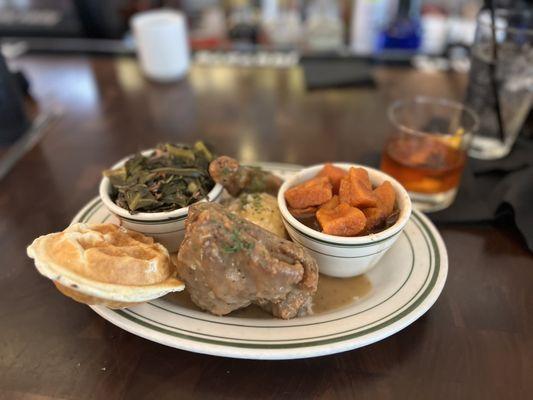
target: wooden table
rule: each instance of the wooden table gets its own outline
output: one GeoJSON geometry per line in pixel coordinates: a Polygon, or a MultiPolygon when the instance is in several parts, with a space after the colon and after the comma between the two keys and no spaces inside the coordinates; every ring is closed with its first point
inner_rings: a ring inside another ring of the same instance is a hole
{"type": "Polygon", "coordinates": [[[15,63],[25,69],[42,108],[55,104],[63,106],[64,116],[36,147],[22,159],[3,181],[0,196],[0,399],[130,399],[251,398],[300,399],[306,398],[411,399],[529,399],[533,390],[533,262],[519,235],[507,226],[459,226],[440,227],[449,252],[450,271],[443,295],[425,316],[396,335],[368,347],[328,357],[293,361],[251,361],[219,358],[180,351],[138,338],[108,323],[86,307],[60,295],[50,282],[38,275],[24,250],[35,236],[63,229],[78,210],[96,194],[101,170],[123,156],[162,141],[188,142],[202,138],[214,144],[220,153],[232,155],[244,161],[276,161],[305,164],[334,160],[356,161],[380,149],[387,132],[385,110],[390,101],[416,93],[461,98],[465,76],[420,73],[409,69],[377,69],[378,88],[331,90],[307,93],[299,70],[244,69],[195,67],[185,82],[166,85],[152,84],[143,79],[133,58],[93,58],[81,56],[26,56],[15,63]]]}

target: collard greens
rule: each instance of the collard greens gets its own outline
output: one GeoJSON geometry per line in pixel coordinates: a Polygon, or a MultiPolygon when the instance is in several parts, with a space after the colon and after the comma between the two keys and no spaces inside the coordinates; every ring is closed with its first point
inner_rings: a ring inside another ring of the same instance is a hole
{"type": "Polygon", "coordinates": [[[208,167],[214,156],[204,143],[200,141],[191,146],[180,144],[160,144],[148,157],[138,153],[128,160],[123,167],[104,171],[104,176],[108,177],[112,185],[112,191],[111,196],[116,204],[132,213],[141,212],[161,212],[174,210],[187,206],[204,198],[213,187],[214,183],[208,172],[208,167]]]}

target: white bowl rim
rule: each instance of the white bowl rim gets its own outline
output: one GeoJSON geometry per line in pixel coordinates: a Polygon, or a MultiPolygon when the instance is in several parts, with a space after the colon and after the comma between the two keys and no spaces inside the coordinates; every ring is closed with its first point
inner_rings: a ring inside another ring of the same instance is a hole
{"type": "MultiPolygon", "coordinates": [[[[179,218],[187,215],[188,213],[189,206],[170,211],[149,213],[147,212],[141,212],[132,214],[127,210],[119,206],[113,202],[109,194],[111,184],[110,179],[104,176],[100,181],[99,190],[99,195],[102,201],[111,212],[125,219],[143,221],[160,221],[179,218]]],[[[210,190],[205,198],[198,202],[211,201],[219,197],[223,190],[222,184],[216,183],[214,187],[210,190]]],[[[124,165],[126,161],[138,153],[137,153],[126,156],[110,167],[110,169],[118,168],[124,165]]],[[[148,149],[140,152],[143,155],[147,155],[156,149],[148,149]]]]}
{"type": "Polygon", "coordinates": [[[387,174],[374,168],[359,164],[338,162],[325,163],[317,164],[304,168],[283,183],[278,192],[278,206],[285,221],[289,223],[292,227],[301,233],[324,242],[335,244],[357,245],[368,244],[381,241],[389,238],[400,232],[409,220],[412,210],[412,205],[408,194],[404,187],[396,180],[387,174]],[[314,171],[317,172],[327,164],[331,164],[346,170],[352,167],[358,167],[366,169],[369,173],[371,181],[373,176],[379,176],[384,180],[389,180],[393,186],[397,195],[403,196],[404,204],[397,221],[390,227],[380,232],[363,236],[349,237],[336,236],[320,232],[308,227],[296,219],[288,210],[285,199],[284,194],[287,189],[294,186],[294,182],[304,175],[314,171]]]}

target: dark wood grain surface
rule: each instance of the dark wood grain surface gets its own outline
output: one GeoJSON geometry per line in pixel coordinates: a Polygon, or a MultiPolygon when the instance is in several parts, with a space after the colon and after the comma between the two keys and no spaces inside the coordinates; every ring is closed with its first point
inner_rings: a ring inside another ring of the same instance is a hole
{"type": "Polygon", "coordinates": [[[378,88],[331,90],[306,93],[300,70],[194,68],[186,81],[165,86],[144,81],[133,58],[27,56],[16,63],[26,71],[41,107],[62,106],[63,117],[1,183],[0,206],[0,399],[193,399],[197,398],[288,399],[524,399],[533,397],[533,261],[519,235],[509,226],[447,226],[440,229],[449,251],[450,267],[447,285],[434,307],[421,319],[394,336],[370,346],[342,354],[306,360],[262,362],[219,358],[172,349],[134,336],[106,322],[89,309],[59,294],[50,282],[38,275],[24,248],[38,235],[63,229],[78,210],[96,194],[101,170],[125,155],[163,141],[208,140],[221,153],[232,155],[246,161],[274,161],[307,164],[331,160],[357,161],[380,149],[387,132],[385,108],[391,100],[420,93],[461,99],[465,76],[421,73],[407,69],[377,69],[378,88]]]}

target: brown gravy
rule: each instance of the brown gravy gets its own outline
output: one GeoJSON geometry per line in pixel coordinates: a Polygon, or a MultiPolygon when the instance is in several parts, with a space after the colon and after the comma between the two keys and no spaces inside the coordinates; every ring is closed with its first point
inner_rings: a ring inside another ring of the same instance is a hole
{"type": "Polygon", "coordinates": [[[372,289],[372,285],[369,279],[364,275],[348,278],[336,278],[323,275],[319,276],[318,289],[313,299],[313,310],[315,314],[325,313],[348,305],[368,295],[372,289]]]}
{"type": "MultiPolygon", "coordinates": [[[[372,288],[372,284],[365,275],[349,278],[335,278],[323,275],[319,276],[318,289],[313,299],[313,310],[315,314],[319,314],[336,310],[359,300],[369,294],[372,288]]],[[[272,319],[272,315],[255,305],[251,305],[243,309],[237,310],[228,315],[233,317],[240,318],[272,319]]],[[[166,296],[165,300],[188,309],[203,311],[192,302],[187,290],[180,292],[172,293],[166,296]]]]}

